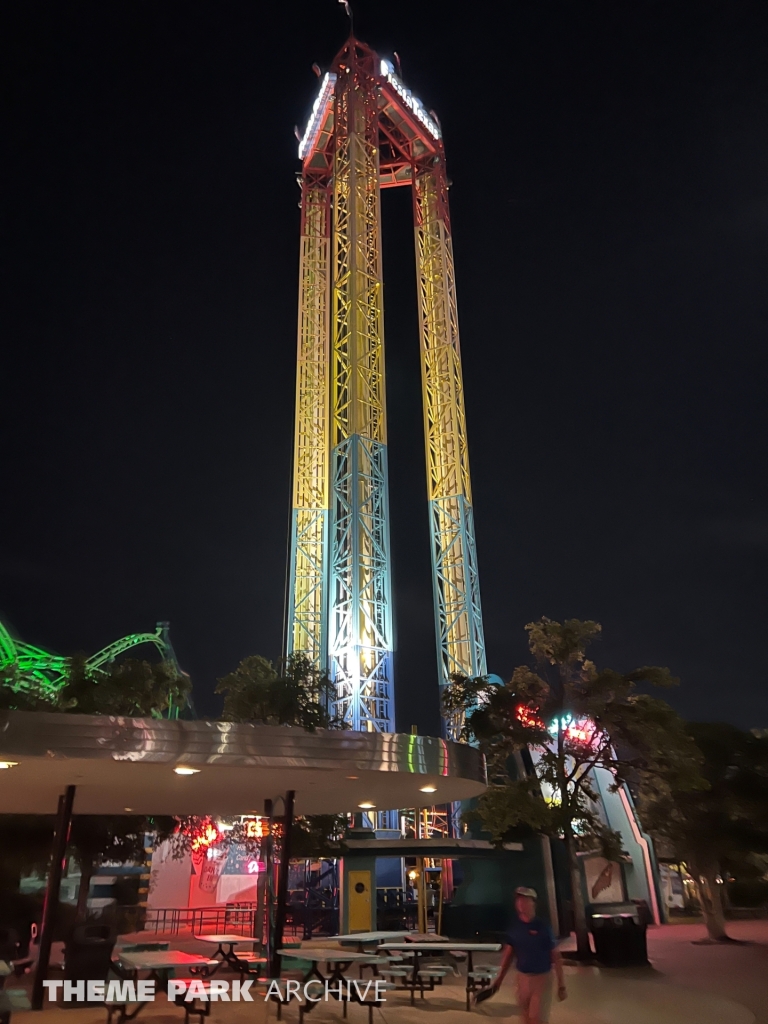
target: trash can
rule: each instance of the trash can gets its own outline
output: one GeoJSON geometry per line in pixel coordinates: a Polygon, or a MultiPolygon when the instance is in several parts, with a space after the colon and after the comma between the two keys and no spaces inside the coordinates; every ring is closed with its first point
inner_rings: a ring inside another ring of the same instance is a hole
{"type": "Polygon", "coordinates": [[[589,922],[594,944],[596,957],[603,965],[620,967],[647,964],[647,925],[645,917],[639,907],[632,903],[606,905],[592,904],[588,907],[589,922]]]}
{"type": "Polygon", "coordinates": [[[638,908],[641,924],[650,925],[654,923],[653,917],[648,902],[643,899],[633,899],[631,902],[638,908]]]}
{"type": "Polygon", "coordinates": [[[106,980],[111,964],[112,955],[116,940],[115,931],[108,925],[87,924],[74,927],[65,944],[64,951],[64,979],[72,982],[94,980],[106,980]]]}

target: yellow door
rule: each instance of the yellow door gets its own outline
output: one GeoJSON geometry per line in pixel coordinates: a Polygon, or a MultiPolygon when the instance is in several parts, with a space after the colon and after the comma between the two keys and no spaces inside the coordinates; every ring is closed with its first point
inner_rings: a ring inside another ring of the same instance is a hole
{"type": "Polygon", "coordinates": [[[349,932],[367,932],[373,929],[372,915],[371,882],[371,871],[358,870],[349,872],[348,897],[349,903],[348,926],[349,932]]]}

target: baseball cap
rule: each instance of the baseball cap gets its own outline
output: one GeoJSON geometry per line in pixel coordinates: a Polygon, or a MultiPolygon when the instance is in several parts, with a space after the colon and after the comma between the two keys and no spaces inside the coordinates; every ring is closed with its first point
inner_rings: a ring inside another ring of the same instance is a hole
{"type": "Polygon", "coordinates": [[[518,896],[528,897],[537,900],[537,895],[536,890],[528,887],[520,886],[515,889],[515,895],[518,896]]]}

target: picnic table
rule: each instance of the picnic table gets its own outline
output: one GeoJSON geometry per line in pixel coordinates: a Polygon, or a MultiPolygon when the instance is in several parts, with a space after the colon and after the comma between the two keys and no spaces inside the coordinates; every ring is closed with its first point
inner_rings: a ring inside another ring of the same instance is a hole
{"type": "MultiPolygon", "coordinates": [[[[126,979],[135,980],[141,971],[147,971],[150,979],[157,981],[166,993],[171,972],[178,968],[186,968],[192,973],[207,975],[211,969],[219,966],[219,961],[175,950],[119,953],[112,963],[115,973],[126,979]]],[[[116,1013],[119,1024],[135,1019],[148,1002],[137,1002],[135,1008],[129,1012],[127,1004],[118,1004],[108,1008],[108,1022],[116,1013]]]]}
{"type": "Polygon", "coordinates": [[[376,959],[375,954],[364,954],[336,949],[301,948],[297,949],[282,949],[277,951],[279,956],[285,959],[309,961],[312,965],[304,980],[309,980],[313,975],[321,982],[338,983],[343,984],[345,980],[343,976],[345,970],[354,964],[369,963],[376,959]],[[320,971],[319,966],[322,962],[326,964],[329,969],[329,973],[325,975],[320,971]]]}
{"type": "MultiPolygon", "coordinates": [[[[298,949],[282,949],[276,952],[283,958],[308,961],[313,965],[304,978],[305,983],[315,976],[316,980],[327,986],[326,992],[344,1003],[344,1014],[346,1017],[346,1005],[349,1000],[360,1002],[360,998],[345,989],[347,979],[344,978],[344,971],[354,964],[374,963],[377,959],[375,954],[364,954],[336,949],[300,948],[298,949]],[[318,966],[324,962],[329,969],[328,973],[324,975],[318,966]]],[[[310,1001],[300,1005],[300,1022],[305,1013],[309,1013],[317,1003],[310,1001]]]]}
{"type": "Polygon", "coordinates": [[[407,951],[414,953],[413,967],[409,981],[404,978],[404,985],[411,990],[411,1004],[413,1006],[417,987],[423,999],[425,989],[424,978],[428,978],[426,990],[431,991],[435,986],[435,978],[439,976],[438,970],[430,977],[429,970],[423,963],[429,956],[450,954],[454,952],[467,953],[466,1009],[470,1010],[471,996],[478,988],[486,987],[492,979],[489,971],[475,971],[472,954],[480,952],[498,952],[501,948],[501,943],[476,943],[441,939],[436,941],[420,942],[402,942],[384,941],[380,947],[394,952],[407,951]]]}
{"type": "Polygon", "coordinates": [[[356,945],[358,952],[365,952],[364,947],[369,946],[380,946],[385,940],[392,940],[392,941],[404,939],[412,933],[405,931],[371,931],[343,935],[339,935],[332,937],[338,942],[343,945],[356,945]]]}
{"type": "MultiPolygon", "coordinates": [[[[220,934],[194,935],[195,940],[218,945],[211,957],[221,957],[220,966],[226,963],[234,969],[242,972],[248,969],[248,965],[253,962],[266,963],[266,958],[259,958],[249,954],[239,957],[234,948],[238,943],[253,943],[257,941],[254,937],[228,933],[220,934]]],[[[215,973],[217,967],[210,973],[215,973]]]]}

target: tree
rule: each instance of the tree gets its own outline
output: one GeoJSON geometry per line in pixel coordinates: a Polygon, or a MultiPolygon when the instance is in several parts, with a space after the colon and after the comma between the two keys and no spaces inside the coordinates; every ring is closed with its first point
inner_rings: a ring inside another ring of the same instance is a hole
{"type": "Polygon", "coordinates": [[[65,683],[58,695],[58,709],[73,713],[129,716],[136,717],[161,717],[174,708],[185,707],[188,702],[191,685],[189,678],[179,673],[175,666],[168,662],[151,663],[143,660],[129,659],[113,663],[105,669],[93,669],[88,666],[85,656],[77,655],[70,659],[65,683]]]}
{"type": "Polygon", "coordinates": [[[332,711],[333,687],[326,674],[319,671],[305,655],[292,655],[281,664],[280,671],[268,660],[260,656],[250,656],[243,659],[234,671],[218,681],[216,692],[225,695],[223,714],[225,720],[237,722],[257,722],[270,725],[288,725],[299,726],[311,731],[337,724],[332,711]]]}
{"type": "MultiPolygon", "coordinates": [[[[240,821],[235,819],[222,823],[210,816],[204,817],[187,816],[178,820],[175,828],[170,836],[170,846],[174,859],[179,859],[188,854],[195,854],[198,850],[212,848],[225,855],[232,846],[239,847],[250,856],[259,856],[262,835],[250,833],[248,820],[240,821]]],[[[294,859],[337,856],[342,848],[346,822],[346,815],[321,815],[298,816],[294,819],[291,834],[291,852],[294,859]]],[[[272,820],[272,825],[278,836],[282,834],[283,818],[278,814],[272,820]]]]}
{"type": "Polygon", "coordinates": [[[157,817],[149,821],[145,817],[129,816],[75,815],[72,820],[69,841],[74,850],[81,872],[81,878],[77,906],[77,920],[84,920],[87,916],[87,902],[92,878],[96,867],[111,863],[143,863],[145,858],[145,836],[148,831],[153,831],[159,840],[165,839],[176,827],[176,819],[169,817],[157,817]]]}
{"type": "Polygon", "coordinates": [[[19,814],[0,815],[0,834],[3,838],[0,860],[0,893],[18,892],[22,873],[45,872],[50,857],[55,821],[53,816],[19,814]]]}
{"type": "Polygon", "coordinates": [[[682,789],[672,781],[648,779],[642,790],[640,806],[644,823],[651,833],[669,842],[678,860],[686,863],[695,882],[709,940],[717,942],[731,941],[726,930],[722,895],[725,872],[750,873],[755,869],[751,861],[755,855],[768,853],[768,739],[755,736],[728,724],[690,723],[686,728],[703,757],[702,773],[708,785],[706,789],[682,789]]]}
{"type": "Polygon", "coordinates": [[[338,857],[344,846],[344,838],[347,826],[347,815],[338,815],[327,814],[321,815],[298,816],[294,821],[291,837],[291,854],[294,859],[307,859],[327,857],[338,857]]]}
{"type": "Polygon", "coordinates": [[[191,686],[189,678],[181,673],[169,662],[152,663],[135,659],[126,659],[98,669],[91,668],[84,653],[69,658],[64,684],[57,690],[45,688],[33,677],[21,675],[13,664],[0,670],[0,709],[31,711],[45,711],[142,717],[160,717],[187,705],[191,686]]]}
{"type": "Polygon", "coordinates": [[[48,710],[55,710],[55,695],[43,689],[35,678],[21,673],[16,665],[8,664],[0,667],[0,710],[20,710],[25,711],[48,710]]]}
{"type": "Polygon", "coordinates": [[[55,821],[53,816],[9,814],[0,816],[0,896],[0,923],[18,932],[22,949],[21,955],[25,956],[31,936],[31,924],[41,921],[42,903],[38,896],[20,894],[20,883],[22,874],[45,874],[50,858],[55,821]]]}
{"type": "Polygon", "coordinates": [[[485,678],[455,677],[444,696],[445,709],[458,722],[464,720],[463,737],[477,741],[488,757],[490,789],[480,798],[477,815],[495,843],[503,842],[513,828],[523,826],[564,839],[570,870],[574,918],[579,955],[587,957],[590,949],[577,850],[598,848],[611,860],[620,852],[620,836],[603,826],[590,780],[590,771],[601,767],[612,773],[616,790],[634,773],[673,779],[680,790],[702,784],[696,768],[699,753],[670,705],[637,691],[641,682],[665,687],[676,683],[666,668],[646,667],[624,674],[609,670],[599,671],[585,654],[602,629],[598,622],[574,620],[561,623],[545,618],[526,626],[534,667],[518,666],[507,686],[494,686],[485,678]],[[534,750],[534,776],[510,778],[510,758],[526,749],[534,750]]]}

